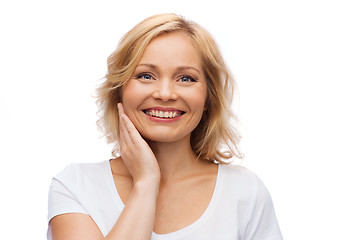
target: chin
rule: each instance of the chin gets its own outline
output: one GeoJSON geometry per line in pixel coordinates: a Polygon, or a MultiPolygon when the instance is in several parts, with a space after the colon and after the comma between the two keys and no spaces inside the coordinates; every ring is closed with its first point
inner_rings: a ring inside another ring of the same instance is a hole
{"type": "Polygon", "coordinates": [[[180,136],[171,133],[167,133],[160,131],[159,130],[160,134],[156,134],[152,132],[153,133],[141,133],[141,136],[147,141],[154,142],[158,142],[167,143],[176,142],[181,140],[187,137],[188,136],[184,136],[178,135],[180,136]]]}
{"type": "Polygon", "coordinates": [[[179,138],[175,138],[166,136],[161,137],[155,136],[143,136],[143,137],[146,141],[155,142],[169,143],[178,141],[180,140],[179,138]]]}

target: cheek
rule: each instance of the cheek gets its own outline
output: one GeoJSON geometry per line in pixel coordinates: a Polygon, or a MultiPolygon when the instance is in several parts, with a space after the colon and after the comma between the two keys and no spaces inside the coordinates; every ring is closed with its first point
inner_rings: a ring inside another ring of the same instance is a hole
{"type": "Polygon", "coordinates": [[[148,98],[149,94],[149,88],[139,83],[138,81],[130,80],[129,82],[122,87],[121,101],[123,105],[126,114],[135,125],[139,127],[140,121],[139,117],[139,112],[141,109],[144,102],[148,98]]]}
{"type": "Polygon", "coordinates": [[[198,111],[202,112],[206,110],[206,103],[207,93],[205,89],[205,88],[201,87],[203,88],[198,89],[198,91],[194,91],[189,94],[189,98],[190,106],[193,106],[194,110],[200,112],[198,111]]]}
{"type": "Polygon", "coordinates": [[[121,92],[122,93],[121,96],[122,96],[121,101],[122,101],[125,112],[128,114],[130,108],[134,108],[137,104],[138,101],[139,103],[139,91],[135,84],[129,82],[123,86],[121,92]]]}

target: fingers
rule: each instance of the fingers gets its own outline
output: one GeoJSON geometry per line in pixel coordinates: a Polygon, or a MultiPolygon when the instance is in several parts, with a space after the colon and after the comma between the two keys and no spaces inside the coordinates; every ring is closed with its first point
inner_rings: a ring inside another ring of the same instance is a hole
{"type": "Polygon", "coordinates": [[[122,110],[122,106],[119,102],[118,106],[120,123],[119,125],[120,135],[120,145],[123,146],[125,144],[130,145],[131,140],[127,129],[126,129],[124,117],[125,114],[123,108],[122,110]]]}
{"type": "Polygon", "coordinates": [[[118,106],[120,118],[120,135],[124,138],[125,142],[136,144],[143,140],[138,131],[135,127],[134,125],[125,113],[123,107],[121,103],[118,103],[118,106]]]}

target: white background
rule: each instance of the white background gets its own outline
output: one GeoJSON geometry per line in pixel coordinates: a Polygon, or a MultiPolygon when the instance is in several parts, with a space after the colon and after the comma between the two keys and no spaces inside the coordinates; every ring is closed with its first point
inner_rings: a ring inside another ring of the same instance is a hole
{"type": "Polygon", "coordinates": [[[246,156],[242,164],[257,173],[271,192],[284,239],[337,239],[336,226],[336,185],[337,181],[336,124],[337,38],[336,34],[337,10],[332,1],[266,1],[202,1],[129,1],[24,1],[0,2],[1,43],[0,48],[0,115],[0,191],[1,239],[45,239],[48,189],[51,178],[68,164],[74,162],[95,162],[110,159],[110,150],[96,128],[95,88],[106,71],[106,58],[115,48],[121,36],[138,22],[155,13],[175,12],[197,22],[210,31],[220,46],[224,56],[238,83],[240,96],[235,108],[241,120],[241,132],[243,136],[241,147],[246,156]]]}

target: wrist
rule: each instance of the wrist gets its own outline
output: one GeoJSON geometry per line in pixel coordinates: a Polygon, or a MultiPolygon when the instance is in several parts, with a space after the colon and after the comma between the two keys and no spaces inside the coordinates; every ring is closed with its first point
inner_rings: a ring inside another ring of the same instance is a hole
{"type": "Polygon", "coordinates": [[[149,179],[145,179],[139,180],[134,182],[134,189],[147,192],[153,192],[151,191],[158,192],[159,187],[160,183],[160,178],[147,178],[149,179]]]}

